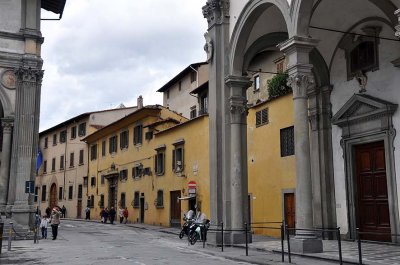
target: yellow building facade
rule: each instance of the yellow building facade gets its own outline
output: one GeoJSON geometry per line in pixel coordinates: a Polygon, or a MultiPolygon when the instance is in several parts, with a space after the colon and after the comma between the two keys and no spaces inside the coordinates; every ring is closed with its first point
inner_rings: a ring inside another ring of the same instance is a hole
{"type": "Polygon", "coordinates": [[[209,216],[209,197],[208,189],[209,185],[208,150],[208,119],[206,115],[190,120],[164,107],[156,105],[144,107],[85,138],[89,151],[89,165],[87,189],[88,205],[92,208],[91,213],[92,218],[99,219],[101,209],[107,207],[127,207],[129,214],[128,221],[165,226],[179,226],[184,213],[197,204],[205,214],[209,216]]]}

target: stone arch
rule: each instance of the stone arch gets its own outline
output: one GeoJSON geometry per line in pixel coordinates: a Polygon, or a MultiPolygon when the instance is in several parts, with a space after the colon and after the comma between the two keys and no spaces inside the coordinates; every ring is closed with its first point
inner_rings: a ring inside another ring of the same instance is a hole
{"type": "Polygon", "coordinates": [[[308,36],[309,28],[309,23],[311,19],[313,8],[314,0],[293,0],[292,4],[291,13],[292,21],[293,35],[304,36],[308,36]]]}
{"type": "Polygon", "coordinates": [[[0,90],[0,102],[2,106],[3,111],[3,115],[2,117],[14,116],[14,109],[10,99],[3,87],[1,87],[0,90]]]}
{"type": "Polygon", "coordinates": [[[316,47],[310,52],[310,62],[313,66],[312,70],[316,83],[317,87],[329,86],[330,84],[330,75],[328,67],[324,59],[316,47]]]}
{"type": "MultiPolygon", "coordinates": [[[[248,39],[256,21],[261,16],[264,11],[273,6],[278,8],[285,22],[289,35],[291,31],[289,27],[290,23],[289,4],[285,1],[273,0],[254,0],[248,2],[243,9],[234,28],[231,39],[229,50],[229,62],[227,71],[228,75],[235,75],[240,76],[244,73],[243,69],[247,51],[246,47],[248,39]]],[[[255,43],[249,48],[253,47],[252,49],[248,49],[251,54],[256,45],[261,45],[255,43]]],[[[247,54],[247,59],[251,55],[247,54]]]]}

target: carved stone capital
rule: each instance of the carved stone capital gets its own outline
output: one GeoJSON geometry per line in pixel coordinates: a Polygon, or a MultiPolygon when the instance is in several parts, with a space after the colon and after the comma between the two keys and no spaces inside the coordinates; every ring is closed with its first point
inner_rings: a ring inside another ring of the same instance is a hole
{"type": "Polygon", "coordinates": [[[228,0],[208,0],[206,4],[202,9],[204,18],[206,18],[210,26],[214,24],[221,24],[228,21],[229,17],[230,1],[228,0]]]}
{"type": "Polygon", "coordinates": [[[395,26],[396,31],[395,34],[396,37],[400,38],[400,9],[396,10],[394,13],[398,18],[398,25],[395,26]]]}
{"type": "Polygon", "coordinates": [[[42,83],[43,74],[44,72],[43,70],[33,69],[30,67],[20,67],[14,70],[14,72],[17,77],[17,82],[24,82],[35,83],[39,85],[42,83]]]}
{"type": "Polygon", "coordinates": [[[3,133],[11,133],[12,131],[12,129],[14,125],[14,119],[7,118],[3,118],[2,120],[1,118],[1,124],[3,129],[3,133]]]}
{"type": "Polygon", "coordinates": [[[314,78],[312,75],[302,74],[297,74],[289,76],[288,81],[288,86],[292,87],[293,93],[293,99],[303,98],[307,99],[308,90],[309,91],[310,91],[314,90],[315,84],[314,78]]]}

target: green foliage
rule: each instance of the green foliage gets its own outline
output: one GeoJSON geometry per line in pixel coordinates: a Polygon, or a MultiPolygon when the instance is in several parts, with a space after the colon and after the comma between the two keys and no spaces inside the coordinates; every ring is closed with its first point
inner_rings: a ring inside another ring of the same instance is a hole
{"type": "Polygon", "coordinates": [[[285,73],[281,73],[277,74],[271,79],[267,81],[268,91],[269,95],[269,99],[270,99],[285,95],[292,91],[291,87],[287,86],[288,75],[285,71],[285,73]]]}

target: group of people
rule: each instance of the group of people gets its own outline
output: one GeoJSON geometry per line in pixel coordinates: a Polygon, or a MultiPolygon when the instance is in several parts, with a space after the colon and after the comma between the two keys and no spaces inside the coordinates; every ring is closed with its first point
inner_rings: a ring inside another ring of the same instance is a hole
{"type": "Polygon", "coordinates": [[[57,238],[58,232],[58,228],[62,214],[62,208],[55,206],[52,210],[48,207],[46,210],[46,215],[43,215],[42,219],[37,220],[37,223],[40,223],[39,227],[41,230],[42,237],[43,239],[47,239],[47,233],[48,225],[51,224],[52,232],[52,240],[56,240],[57,238]]]}
{"type": "MultiPolygon", "coordinates": [[[[114,223],[116,216],[117,213],[114,207],[111,207],[110,210],[106,207],[107,208],[102,209],[100,213],[101,221],[103,223],[107,223],[108,221],[109,220],[111,224],[115,224],[114,223]]],[[[120,207],[118,211],[118,213],[120,224],[121,224],[124,222],[126,225],[128,218],[128,211],[127,207],[124,208],[120,207]]]]}

